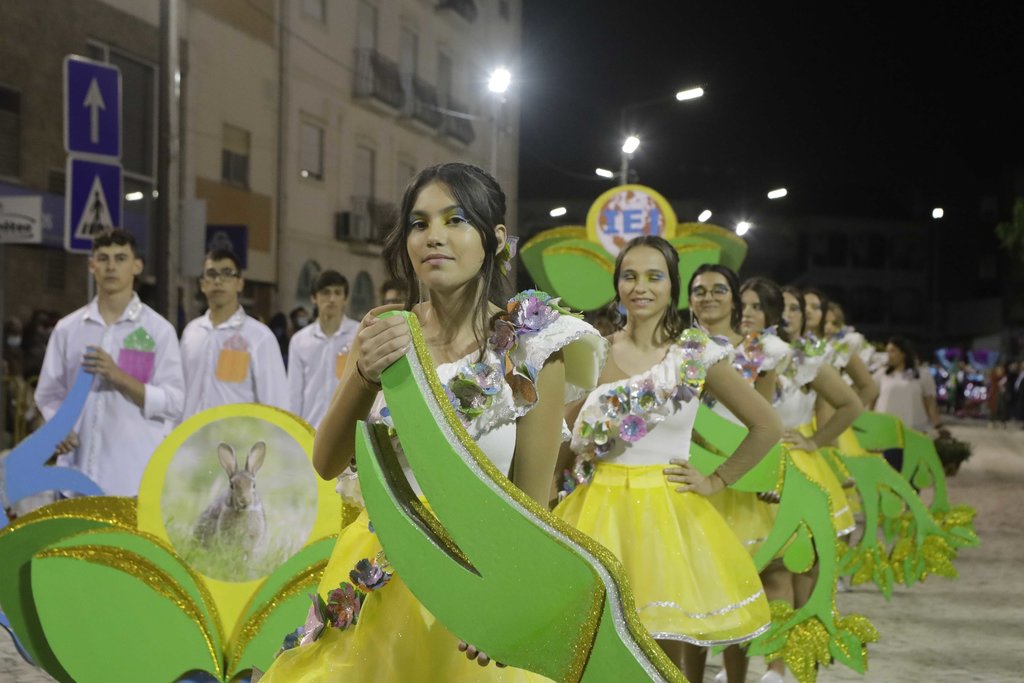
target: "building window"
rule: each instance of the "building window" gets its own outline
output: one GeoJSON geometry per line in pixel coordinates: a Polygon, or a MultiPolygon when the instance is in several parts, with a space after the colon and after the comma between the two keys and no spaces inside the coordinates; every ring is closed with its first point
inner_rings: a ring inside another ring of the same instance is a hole
{"type": "Polygon", "coordinates": [[[21,97],[18,91],[0,86],[0,176],[18,176],[20,171],[20,129],[21,97]]]}
{"type": "Polygon", "coordinates": [[[357,22],[357,49],[370,50],[376,49],[377,21],[377,8],[364,0],[359,3],[357,22]]]}
{"type": "Polygon", "coordinates": [[[302,6],[304,15],[320,23],[325,23],[326,15],[325,4],[325,0],[303,0],[302,6]]]}
{"type": "Polygon", "coordinates": [[[401,30],[400,56],[399,63],[400,73],[404,76],[410,75],[415,76],[418,72],[418,35],[411,28],[403,26],[401,30]]]}
{"type": "Polygon", "coordinates": [[[510,4],[509,0],[498,0],[498,12],[500,17],[504,20],[508,21],[510,18],[510,4]]]}
{"type": "Polygon", "coordinates": [[[250,133],[243,129],[227,124],[223,125],[222,171],[222,181],[229,183],[249,187],[250,133]]]}
{"type": "Polygon", "coordinates": [[[437,87],[438,99],[442,107],[448,108],[452,94],[453,76],[453,63],[451,58],[447,53],[441,52],[438,55],[438,74],[437,87]]]}
{"type": "Polygon", "coordinates": [[[307,122],[302,122],[300,130],[300,141],[299,158],[300,176],[304,178],[323,179],[324,171],[323,167],[324,153],[324,130],[321,126],[307,122]]]}
{"type": "Polygon", "coordinates": [[[355,171],[354,194],[361,197],[372,198],[375,196],[375,188],[376,154],[374,149],[363,145],[357,145],[356,152],[356,166],[355,171]]]}

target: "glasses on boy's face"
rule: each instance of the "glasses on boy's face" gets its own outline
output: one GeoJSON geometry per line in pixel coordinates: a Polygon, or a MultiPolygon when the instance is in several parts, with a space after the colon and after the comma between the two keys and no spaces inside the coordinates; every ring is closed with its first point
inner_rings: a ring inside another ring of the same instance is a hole
{"type": "Polygon", "coordinates": [[[211,268],[203,272],[203,278],[208,281],[230,280],[239,276],[239,271],[229,268],[225,268],[218,270],[211,268]]]}
{"type": "Polygon", "coordinates": [[[695,299],[703,299],[709,295],[715,299],[724,299],[729,295],[730,289],[723,285],[716,285],[709,289],[702,287],[693,288],[691,296],[695,299]]]}

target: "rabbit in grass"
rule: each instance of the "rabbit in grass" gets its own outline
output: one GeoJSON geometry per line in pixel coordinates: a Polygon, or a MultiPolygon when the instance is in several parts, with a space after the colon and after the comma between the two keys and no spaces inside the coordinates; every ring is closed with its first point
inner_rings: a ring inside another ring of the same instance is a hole
{"type": "Polygon", "coordinates": [[[222,441],[218,447],[219,460],[229,479],[229,490],[214,499],[199,517],[194,529],[194,537],[204,548],[225,550],[240,551],[250,556],[257,554],[265,547],[266,523],[264,508],[256,489],[256,473],[263,464],[266,452],[266,442],[260,441],[252,445],[243,468],[238,468],[234,449],[222,441]]]}

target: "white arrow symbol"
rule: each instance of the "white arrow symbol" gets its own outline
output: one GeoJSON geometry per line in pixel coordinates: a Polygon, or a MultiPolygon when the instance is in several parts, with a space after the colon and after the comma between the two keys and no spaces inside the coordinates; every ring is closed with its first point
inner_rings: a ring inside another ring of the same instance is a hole
{"type": "Polygon", "coordinates": [[[96,145],[99,141],[99,111],[106,108],[99,86],[95,78],[93,78],[88,89],[83,106],[90,108],[90,142],[96,145]]]}

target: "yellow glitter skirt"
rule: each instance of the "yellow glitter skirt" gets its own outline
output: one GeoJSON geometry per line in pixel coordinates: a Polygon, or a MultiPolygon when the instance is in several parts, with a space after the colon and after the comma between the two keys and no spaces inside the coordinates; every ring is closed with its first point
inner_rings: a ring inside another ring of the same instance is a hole
{"type": "MultiPolygon", "coordinates": [[[[403,683],[416,682],[493,683],[544,682],[550,680],[537,674],[510,667],[498,668],[494,664],[484,667],[468,660],[457,648],[459,639],[452,635],[413,595],[396,573],[385,586],[368,594],[355,625],[343,630],[327,627],[318,641],[290,649],[280,654],[262,679],[262,683],[361,682],[374,683],[403,683]]],[[[368,515],[365,510],[340,534],[318,590],[323,597],[343,581],[349,581],[349,573],[360,559],[375,557],[382,550],[376,535],[370,532],[368,515]]]]}
{"type": "MultiPolygon", "coordinates": [[[[825,489],[829,497],[832,520],[837,536],[841,536],[851,533],[856,527],[856,523],[844,489],[824,456],[818,452],[809,452],[792,447],[789,451],[796,466],[813,481],[825,489]]],[[[800,431],[807,436],[805,427],[801,427],[800,431]]]]}
{"type": "Polygon", "coordinates": [[[625,466],[598,462],[592,482],[579,487],[556,507],[554,514],[606,546],[622,562],[631,587],[641,622],[655,638],[709,645],[737,643],[750,640],[768,628],[770,620],[768,604],[752,558],[707,498],[691,493],[678,494],[663,473],[665,465],[625,466]]]}
{"type": "Polygon", "coordinates": [[[755,493],[726,488],[707,498],[723,518],[752,557],[759,550],[762,543],[766,540],[774,525],[778,506],[760,501],[755,493]]]}

